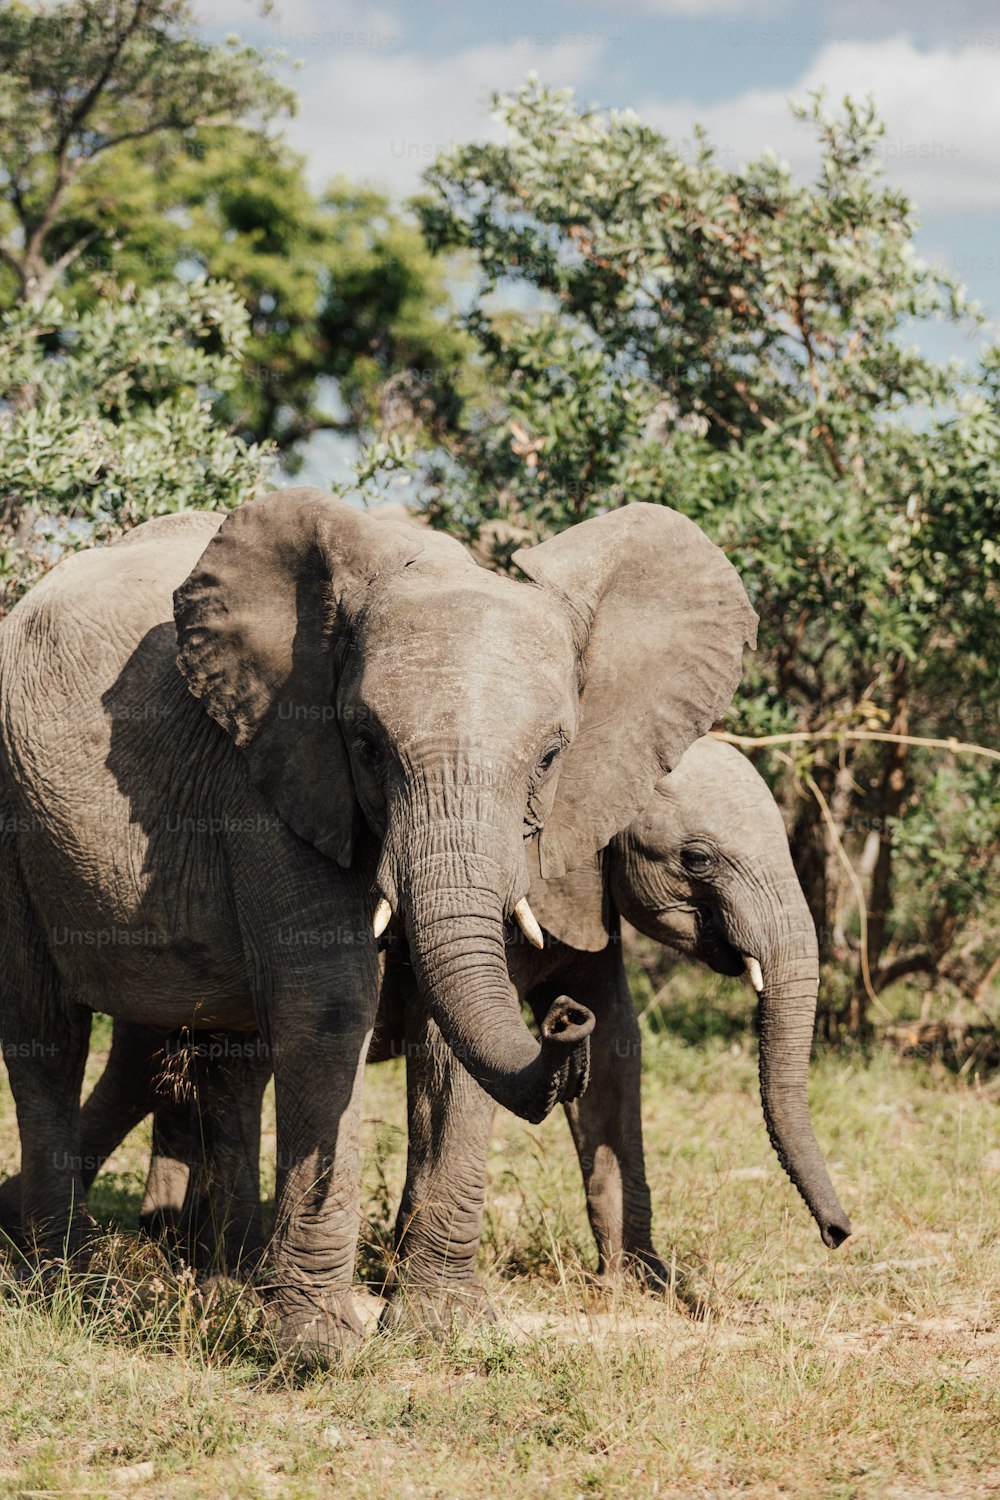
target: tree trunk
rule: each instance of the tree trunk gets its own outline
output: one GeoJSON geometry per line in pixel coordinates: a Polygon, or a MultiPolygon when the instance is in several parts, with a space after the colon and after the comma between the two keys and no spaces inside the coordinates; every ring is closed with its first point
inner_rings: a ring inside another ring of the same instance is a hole
{"type": "MultiPolygon", "coordinates": [[[[877,805],[879,844],[868,899],[867,956],[869,972],[875,988],[886,942],[887,924],[891,903],[893,845],[890,821],[900,815],[908,788],[906,769],[907,746],[903,744],[886,744],[877,805]]],[[[906,662],[900,656],[893,671],[891,733],[903,735],[908,733],[908,708],[906,662]]],[[[851,1035],[857,1035],[869,1025],[868,997],[859,965],[851,998],[841,1019],[851,1035]]]]}

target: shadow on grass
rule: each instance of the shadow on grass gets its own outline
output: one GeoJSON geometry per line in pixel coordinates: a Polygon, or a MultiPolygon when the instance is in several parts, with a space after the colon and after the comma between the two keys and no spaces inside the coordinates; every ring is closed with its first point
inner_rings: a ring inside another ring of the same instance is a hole
{"type": "Polygon", "coordinates": [[[138,1223],[143,1191],[136,1184],[135,1178],[110,1172],[98,1176],[88,1194],[88,1201],[92,1212],[98,1223],[109,1230],[135,1231],[138,1223]]]}

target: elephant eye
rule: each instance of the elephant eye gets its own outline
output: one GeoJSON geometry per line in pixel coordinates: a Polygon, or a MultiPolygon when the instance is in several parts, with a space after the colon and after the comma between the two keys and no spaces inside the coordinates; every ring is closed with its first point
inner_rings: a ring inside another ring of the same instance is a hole
{"type": "Polygon", "coordinates": [[[560,741],[552,744],[544,751],[539,760],[538,765],[539,773],[544,773],[549,770],[562,750],[562,745],[560,741]]]}
{"type": "Polygon", "coordinates": [[[683,867],[690,873],[696,875],[706,875],[712,866],[712,858],[710,853],[701,846],[690,846],[683,849],[680,856],[683,867]]]}
{"type": "Polygon", "coordinates": [[[378,742],[373,732],[368,729],[360,729],[355,737],[354,744],[355,751],[359,759],[370,769],[376,769],[381,761],[381,750],[378,742]]]}

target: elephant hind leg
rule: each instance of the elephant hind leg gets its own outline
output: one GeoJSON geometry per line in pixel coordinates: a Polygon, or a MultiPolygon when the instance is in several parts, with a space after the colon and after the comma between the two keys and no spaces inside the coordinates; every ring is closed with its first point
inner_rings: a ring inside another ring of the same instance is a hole
{"type": "MultiPolygon", "coordinates": [[[[103,1073],[80,1111],[80,1132],[83,1188],[88,1191],[107,1159],[155,1105],[154,1079],[162,1060],[163,1034],[157,1030],[119,1020],[114,1023],[111,1049],[103,1073]]],[[[18,1243],[21,1235],[21,1177],[15,1174],[0,1185],[0,1229],[18,1243]]]]}
{"type": "Polygon", "coordinates": [[[158,1222],[170,1232],[183,1256],[199,1270],[249,1275],[260,1265],[265,1249],[259,1182],[260,1125],[263,1096],[271,1071],[270,1052],[261,1036],[218,1032],[195,1046],[192,1096],[180,1104],[159,1102],[154,1113],[153,1158],[143,1207],[147,1228],[158,1222]]]}
{"type": "Polygon", "coordinates": [[[26,1246],[45,1256],[78,1256],[94,1227],[86,1204],[80,1131],[80,1097],[90,1038],[91,1012],[67,1002],[60,992],[59,979],[37,927],[26,891],[18,875],[14,852],[5,844],[0,854],[0,1039],[15,1103],[21,1144],[20,1200],[18,1217],[26,1246]]]}
{"type": "Polygon", "coordinates": [[[151,1158],[139,1218],[140,1230],[152,1238],[164,1238],[177,1248],[181,1248],[185,1205],[190,1189],[191,1165],[198,1148],[194,1105],[189,1099],[160,1098],[154,1099],[151,1158]]]}

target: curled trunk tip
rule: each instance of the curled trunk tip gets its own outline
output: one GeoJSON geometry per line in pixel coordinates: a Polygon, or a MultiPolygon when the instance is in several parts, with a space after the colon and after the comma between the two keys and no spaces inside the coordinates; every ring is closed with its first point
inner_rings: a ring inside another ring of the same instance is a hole
{"type": "Polygon", "coordinates": [[[437,865],[434,883],[408,875],[401,910],[420,992],[449,1047],[478,1084],[502,1106],[537,1124],[560,1102],[569,1102],[582,1094],[589,1077],[589,1038],[595,1022],[590,1010],[563,996],[544,1019],[540,1041],[527,1027],[512,989],[506,961],[503,902],[495,893],[504,886],[495,867],[483,868],[479,880],[470,880],[470,861],[449,847],[446,858],[437,865]],[[443,884],[440,864],[454,863],[453,880],[443,884]]]}

